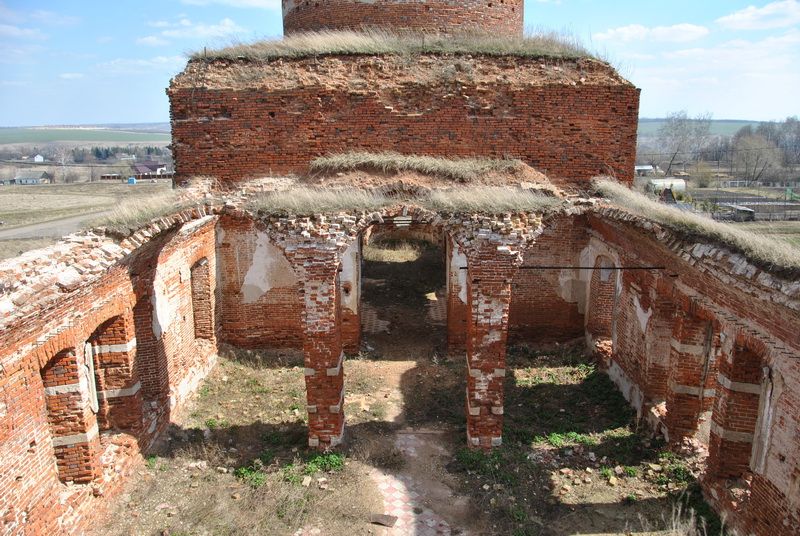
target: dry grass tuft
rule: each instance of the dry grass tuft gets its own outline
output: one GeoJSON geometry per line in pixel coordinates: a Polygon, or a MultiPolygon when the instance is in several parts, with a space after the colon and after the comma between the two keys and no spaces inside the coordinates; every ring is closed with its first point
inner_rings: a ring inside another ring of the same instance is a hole
{"type": "Polygon", "coordinates": [[[126,200],[120,203],[106,216],[92,222],[93,227],[105,227],[115,231],[124,232],[137,229],[157,218],[176,213],[193,205],[194,203],[181,196],[179,191],[171,190],[171,191],[147,197],[126,200]]]}
{"type": "Polygon", "coordinates": [[[391,54],[395,55],[434,54],[480,54],[484,55],[568,59],[584,58],[592,56],[581,43],[574,38],[551,32],[542,32],[521,37],[509,37],[500,35],[468,33],[453,35],[445,35],[425,33],[401,33],[374,29],[361,32],[349,31],[324,31],[295,34],[281,39],[259,41],[251,44],[236,44],[219,50],[196,52],[190,56],[195,61],[236,60],[263,61],[281,58],[301,58],[324,55],[372,55],[391,54]]]}
{"type": "Polygon", "coordinates": [[[362,256],[365,261],[392,263],[413,262],[420,258],[423,252],[420,246],[406,241],[397,241],[389,242],[377,241],[363,246],[362,256]]]}
{"type": "Polygon", "coordinates": [[[742,253],[750,259],[781,269],[800,269],[800,249],[782,241],[759,235],[729,224],[718,222],[696,214],[685,212],[657,202],[612,180],[603,179],[594,181],[599,192],[620,208],[680,232],[705,238],[725,245],[742,253]]]}
{"type": "Polygon", "coordinates": [[[509,187],[490,187],[467,187],[433,191],[425,202],[426,207],[436,211],[453,212],[487,212],[498,213],[524,211],[539,212],[552,210],[564,205],[562,200],[536,192],[509,187]]]}
{"type": "Polygon", "coordinates": [[[515,212],[536,212],[549,211],[564,205],[560,199],[531,191],[526,191],[511,187],[463,187],[434,191],[425,196],[402,199],[388,196],[372,191],[355,188],[344,188],[334,189],[299,187],[288,190],[259,195],[251,200],[246,207],[250,210],[276,214],[312,215],[319,214],[358,211],[374,211],[400,203],[419,206],[434,211],[451,213],[470,212],[498,213],[515,212]]]}
{"type": "Polygon", "coordinates": [[[376,210],[391,204],[391,200],[382,194],[355,188],[326,189],[322,188],[298,187],[289,190],[274,192],[258,196],[248,203],[248,209],[280,214],[309,214],[332,213],[357,210],[367,211],[376,210]]]}
{"type": "Polygon", "coordinates": [[[377,170],[387,173],[413,172],[440,177],[461,182],[470,182],[491,173],[514,173],[520,171],[523,165],[522,161],[513,159],[462,158],[452,159],[428,156],[404,155],[393,152],[374,153],[368,152],[349,152],[317,158],[311,162],[311,170],[315,172],[325,172],[329,173],[364,169],[377,170]]]}

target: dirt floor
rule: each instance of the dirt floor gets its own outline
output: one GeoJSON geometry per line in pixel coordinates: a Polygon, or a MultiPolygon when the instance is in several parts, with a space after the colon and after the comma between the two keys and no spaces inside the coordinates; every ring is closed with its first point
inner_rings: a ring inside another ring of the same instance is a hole
{"type": "Polygon", "coordinates": [[[687,504],[706,517],[710,534],[719,534],[717,523],[695,490],[700,458],[676,456],[636,427],[635,416],[608,378],[576,349],[539,352],[523,347],[511,349],[506,390],[506,422],[503,447],[490,454],[465,449],[464,356],[447,356],[441,295],[445,277],[440,249],[417,245],[381,255],[367,252],[363,273],[364,351],[346,361],[346,446],[340,454],[320,454],[307,450],[302,359],[298,354],[223,349],[219,364],[200,389],[186,416],[177,420],[166,441],[114,503],[114,511],[97,535],[237,535],[241,534],[310,535],[451,535],[694,534],[687,504]],[[370,523],[377,513],[397,517],[394,529],[370,523]]]}

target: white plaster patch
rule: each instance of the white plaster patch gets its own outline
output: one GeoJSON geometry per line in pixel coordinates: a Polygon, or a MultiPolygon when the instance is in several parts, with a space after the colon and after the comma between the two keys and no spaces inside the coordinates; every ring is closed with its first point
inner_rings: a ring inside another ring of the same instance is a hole
{"type": "Polygon", "coordinates": [[[452,280],[457,286],[459,299],[462,303],[467,304],[467,282],[468,274],[466,269],[461,269],[467,267],[467,256],[461,252],[457,244],[453,243],[450,264],[450,269],[452,280]]]}
{"type": "Polygon", "coordinates": [[[498,330],[492,330],[486,334],[483,338],[482,343],[483,346],[487,346],[493,343],[501,341],[502,332],[498,330]]]}
{"type": "Polygon", "coordinates": [[[577,279],[574,270],[568,269],[562,269],[559,273],[558,282],[559,284],[557,290],[561,299],[568,303],[578,303],[579,301],[580,290],[582,286],[577,279]]]}
{"type": "Polygon", "coordinates": [[[653,313],[652,307],[646,310],[642,307],[638,296],[634,295],[633,297],[634,301],[636,316],[642,333],[645,333],[650,319],[653,313]]]}
{"type": "Polygon", "coordinates": [[[153,307],[152,318],[152,322],[153,332],[156,339],[160,340],[171,324],[177,314],[178,306],[175,300],[170,300],[169,291],[166,280],[165,267],[158,263],[153,283],[153,293],[151,297],[151,302],[153,307]]]}
{"type": "Polygon", "coordinates": [[[290,264],[283,254],[281,250],[269,242],[268,234],[258,231],[256,241],[256,246],[251,265],[246,274],[241,289],[244,304],[255,303],[272,288],[290,287],[295,285],[298,280],[296,275],[290,264]]]}
{"type": "Polygon", "coordinates": [[[360,266],[359,259],[359,248],[357,243],[353,243],[347,249],[342,256],[342,270],[340,274],[340,280],[342,284],[349,283],[349,291],[342,291],[342,306],[348,309],[354,313],[358,313],[359,295],[359,290],[360,286],[359,281],[359,270],[360,266]]]}
{"type": "Polygon", "coordinates": [[[642,393],[638,386],[633,382],[616,362],[612,361],[608,369],[607,374],[621,392],[625,398],[637,412],[637,416],[640,416],[643,406],[644,398],[642,393]]]}

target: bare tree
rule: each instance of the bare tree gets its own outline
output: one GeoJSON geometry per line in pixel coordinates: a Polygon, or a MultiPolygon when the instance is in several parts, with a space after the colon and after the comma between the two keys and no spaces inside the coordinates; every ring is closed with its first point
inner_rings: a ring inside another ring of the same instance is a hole
{"type": "Polygon", "coordinates": [[[66,183],[67,181],[66,165],[71,158],[72,155],[69,147],[65,145],[56,145],[53,151],[55,161],[61,166],[62,174],[62,182],[66,183]]]}
{"type": "Polygon", "coordinates": [[[695,160],[698,154],[703,150],[710,140],[711,113],[702,114],[690,119],[686,111],[673,112],[667,116],[666,121],[659,129],[657,138],[660,150],[666,157],[666,175],[669,176],[676,161],[681,157],[687,160],[695,160]]]}
{"type": "Polygon", "coordinates": [[[736,167],[742,172],[742,178],[746,181],[748,186],[761,180],[769,171],[779,169],[782,163],[782,153],[776,145],[763,136],[756,134],[750,135],[738,136],[735,142],[736,167]]]}

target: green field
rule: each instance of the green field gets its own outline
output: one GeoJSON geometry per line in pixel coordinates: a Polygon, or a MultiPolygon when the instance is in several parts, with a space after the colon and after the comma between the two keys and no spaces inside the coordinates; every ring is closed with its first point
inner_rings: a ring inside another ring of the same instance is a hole
{"type": "MultiPolygon", "coordinates": [[[[732,136],[738,132],[743,126],[751,125],[755,127],[760,123],[756,121],[732,120],[712,120],[711,125],[711,135],[732,136]]],[[[665,119],[656,119],[642,118],[639,122],[639,137],[651,137],[656,135],[660,127],[665,123],[665,119]]]]}
{"type": "Polygon", "coordinates": [[[165,133],[140,132],[106,129],[58,128],[15,128],[0,128],[0,144],[18,144],[22,143],[41,144],[59,142],[94,142],[107,144],[112,143],[169,143],[172,135],[165,133]]]}

